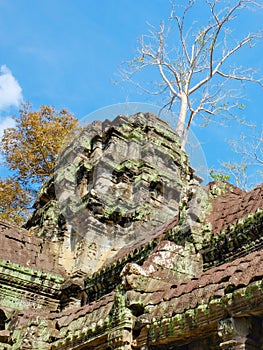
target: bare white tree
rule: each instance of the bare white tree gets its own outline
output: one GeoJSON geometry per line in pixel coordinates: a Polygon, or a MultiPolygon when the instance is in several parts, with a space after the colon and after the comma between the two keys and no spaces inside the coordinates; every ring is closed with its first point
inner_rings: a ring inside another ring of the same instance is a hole
{"type": "Polygon", "coordinates": [[[182,139],[182,147],[184,147],[187,139],[190,126],[196,116],[201,115],[207,123],[217,115],[229,117],[234,115],[231,110],[239,105],[236,93],[231,82],[254,83],[258,84],[262,87],[262,78],[257,78],[255,69],[232,66],[232,58],[238,54],[241,49],[253,47],[258,39],[262,39],[261,32],[246,33],[243,37],[233,38],[233,34],[230,29],[230,23],[240,15],[240,11],[263,6],[252,0],[227,1],[219,0],[206,0],[202,1],[188,0],[187,5],[180,8],[173,3],[169,19],[170,23],[167,30],[165,24],[161,23],[158,29],[151,26],[148,34],[141,37],[138,54],[122,71],[126,81],[128,80],[134,83],[150,94],[164,94],[165,98],[164,107],[173,110],[177,105],[178,113],[176,131],[182,139]],[[154,74],[154,69],[158,73],[157,88],[151,85],[149,89],[143,84],[136,83],[136,74],[145,70],[150,69],[150,74],[154,74]],[[204,10],[202,18],[209,14],[205,24],[195,21],[195,8],[203,2],[204,10]]]}
{"type": "Polygon", "coordinates": [[[231,141],[230,144],[232,145],[234,152],[240,154],[248,165],[254,166],[263,167],[263,128],[261,132],[262,133],[258,133],[255,135],[251,134],[248,136],[244,134],[241,135],[240,140],[236,141],[231,141]]]}
{"type": "Polygon", "coordinates": [[[248,134],[242,134],[238,140],[231,140],[230,144],[234,153],[238,155],[240,161],[232,161],[224,162],[221,164],[223,168],[222,172],[231,175],[234,180],[236,185],[244,189],[248,189],[256,184],[259,180],[254,177],[263,178],[263,127],[260,133],[256,129],[256,133],[252,133],[252,129],[250,128],[248,134]],[[254,169],[251,175],[249,175],[250,169],[254,169]]]}

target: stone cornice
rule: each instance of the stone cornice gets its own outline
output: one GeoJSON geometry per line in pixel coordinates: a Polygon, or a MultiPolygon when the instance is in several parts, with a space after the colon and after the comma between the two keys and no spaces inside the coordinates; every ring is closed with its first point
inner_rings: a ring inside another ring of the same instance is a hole
{"type": "Polygon", "coordinates": [[[12,307],[12,300],[17,299],[17,295],[21,295],[18,299],[21,304],[20,308],[24,307],[29,308],[32,303],[39,302],[41,308],[41,304],[48,304],[52,300],[58,304],[61,292],[61,286],[65,279],[60,276],[37,270],[4,260],[0,259],[0,282],[2,286],[0,296],[2,300],[2,304],[6,304],[6,306],[12,307]]]}

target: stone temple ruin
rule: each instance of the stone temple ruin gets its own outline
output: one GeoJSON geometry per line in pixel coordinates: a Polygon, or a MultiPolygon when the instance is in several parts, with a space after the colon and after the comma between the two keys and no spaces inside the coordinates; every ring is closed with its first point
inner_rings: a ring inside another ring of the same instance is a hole
{"type": "Polygon", "coordinates": [[[35,205],[35,211],[23,229],[0,221],[0,349],[78,349],[103,350],[124,349],[153,350],[174,349],[178,350],[263,349],[263,252],[263,184],[248,193],[230,184],[213,182],[203,187],[189,164],[188,157],[180,148],[180,140],[168,124],[149,113],[139,113],[130,117],[119,116],[112,122],[93,122],[61,152],[53,177],[42,187],[35,205]]]}

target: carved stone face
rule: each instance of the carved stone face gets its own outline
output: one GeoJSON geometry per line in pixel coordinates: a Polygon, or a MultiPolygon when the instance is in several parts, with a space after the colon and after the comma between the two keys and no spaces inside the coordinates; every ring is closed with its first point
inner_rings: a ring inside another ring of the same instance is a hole
{"type": "Polygon", "coordinates": [[[93,272],[122,247],[139,241],[153,230],[177,214],[182,186],[186,183],[189,171],[187,156],[180,149],[178,137],[168,124],[149,113],[145,114],[140,113],[128,118],[119,115],[113,122],[96,122],[85,128],[70,144],[61,154],[58,160],[55,173],[55,183],[56,197],[59,203],[61,212],[71,230],[71,250],[81,245],[84,250],[80,258],[89,264],[93,272]],[[86,248],[92,246],[92,258],[86,248]]]}

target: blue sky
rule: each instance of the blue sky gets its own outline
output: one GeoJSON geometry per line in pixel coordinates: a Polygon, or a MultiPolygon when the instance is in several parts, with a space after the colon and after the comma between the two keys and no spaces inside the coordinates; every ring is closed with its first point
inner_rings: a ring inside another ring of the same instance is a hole
{"type": "MultiPolygon", "coordinates": [[[[157,25],[170,14],[169,0],[103,0],[99,1],[85,0],[0,0],[0,130],[13,123],[10,116],[18,111],[21,101],[29,101],[36,110],[42,104],[52,105],[58,109],[66,108],[80,119],[101,108],[114,104],[128,102],[138,102],[159,104],[159,99],[154,100],[119,81],[117,85],[112,82],[119,80],[118,71],[121,63],[134,57],[139,37],[148,30],[147,22],[157,25]]],[[[242,128],[238,125],[221,128],[216,125],[212,125],[207,128],[194,127],[193,131],[202,145],[209,168],[218,166],[218,162],[234,158],[224,139],[237,137],[242,128]]],[[[245,91],[246,97],[246,105],[245,116],[262,128],[261,104],[263,91],[250,85],[245,91]]],[[[237,64],[251,65],[263,74],[263,46],[260,42],[249,55],[242,53],[237,64]]],[[[254,30],[263,26],[263,10],[249,13],[240,18],[239,28],[235,28],[236,32],[244,30],[254,30]]],[[[4,168],[0,168],[1,175],[5,174],[4,168]]],[[[202,15],[201,7],[198,16],[202,15]]]]}

